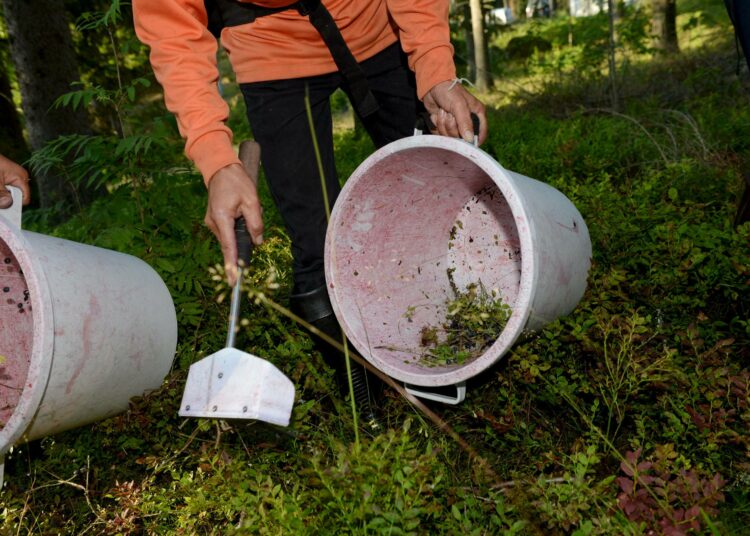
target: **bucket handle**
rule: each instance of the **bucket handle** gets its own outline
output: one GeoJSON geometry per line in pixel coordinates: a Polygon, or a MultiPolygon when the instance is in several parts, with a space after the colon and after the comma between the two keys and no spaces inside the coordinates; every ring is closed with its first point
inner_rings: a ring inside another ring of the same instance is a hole
{"type": "Polygon", "coordinates": [[[22,213],[22,192],[20,188],[13,186],[5,186],[11,194],[12,200],[12,205],[9,207],[4,209],[0,209],[0,216],[4,217],[9,223],[17,228],[21,229],[22,213]]]}
{"type": "MultiPolygon", "coordinates": [[[[414,132],[414,136],[422,135],[425,131],[430,132],[436,129],[436,127],[432,121],[430,115],[427,111],[419,112],[415,125],[414,132]]],[[[472,112],[470,115],[472,123],[474,139],[473,140],[473,145],[478,148],[479,145],[478,141],[480,126],[480,118],[476,113],[472,112]]]]}
{"type": "Polygon", "coordinates": [[[429,388],[421,387],[408,384],[404,385],[406,391],[414,396],[424,399],[431,400],[451,405],[457,405],[465,399],[466,389],[466,382],[465,381],[454,384],[452,387],[456,388],[456,396],[450,396],[441,392],[433,391],[429,390],[429,388]]]}

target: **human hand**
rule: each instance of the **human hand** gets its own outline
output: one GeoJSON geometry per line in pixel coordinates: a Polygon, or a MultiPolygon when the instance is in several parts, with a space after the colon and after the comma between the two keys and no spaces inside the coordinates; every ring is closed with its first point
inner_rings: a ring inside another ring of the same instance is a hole
{"type": "Polygon", "coordinates": [[[462,138],[468,142],[473,142],[474,135],[471,117],[471,112],[479,116],[480,124],[478,139],[480,146],[486,139],[488,131],[484,104],[465,89],[461,84],[450,81],[444,81],[432,87],[424,97],[423,102],[430,116],[431,121],[435,124],[440,135],[462,138]]]}
{"type": "Polygon", "coordinates": [[[231,286],[235,285],[237,274],[237,247],[235,235],[235,220],[243,215],[254,244],[259,245],[263,242],[263,230],[262,211],[257,194],[255,182],[240,164],[231,164],[219,170],[211,179],[208,186],[208,201],[206,215],[204,221],[220,242],[228,281],[231,286]]]}
{"type": "Polygon", "coordinates": [[[29,184],[29,176],[26,170],[22,167],[4,156],[0,155],[0,209],[5,209],[10,207],[13,203],[11,193],[5,186],[11,185],[20,188],[23,194],[23,205],[29,204],[31,195],[29,184]]]}

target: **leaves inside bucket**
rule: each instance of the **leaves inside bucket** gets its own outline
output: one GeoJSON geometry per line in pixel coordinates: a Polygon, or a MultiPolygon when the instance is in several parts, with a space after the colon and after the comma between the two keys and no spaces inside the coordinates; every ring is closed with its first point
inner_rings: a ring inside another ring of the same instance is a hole
{"type": "Polygon", "coordinates": [[[480,356],[498,338],[505,327],[512,312],[510,307],[500,299],[496,290],[488,292],[481,282],[468,285],[465,291],[460,291],[454,283],[451,269],[448,274],[454,298],[446,300],[444,307],[446,313],[445,320],[439,325],[425,325],[420,332],[420,342],[421,352],[418,357],[419,363],[428,367],[460,365],[480,356]]]}

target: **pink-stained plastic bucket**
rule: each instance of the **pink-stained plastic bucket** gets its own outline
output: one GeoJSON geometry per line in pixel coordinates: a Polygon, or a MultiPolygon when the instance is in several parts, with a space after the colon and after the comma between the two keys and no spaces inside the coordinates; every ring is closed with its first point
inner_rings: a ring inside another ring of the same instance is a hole
{"type": "Polygon", "coordinates": [[[140,259],[120,253],[22,230],[20,226],[20,192],[14,188],[14,208],[0,211],[0,486],[2,482],[3,457],[13,445],[102,419],[127,409],[130,398],[159,387],[171,366],[176,349],[177,327],[174,305],[166,287],[156,272],[140,259]]]}
{"type": "Polygon", "coordinates": [[[348,180],[335,205],[326,238],[325,263],[328,291],[338,320],[357,350],[379,369],[394,378],[415,386],[444,386],[462,383],[496,363],[523,334],[536,330],[574,309],[584,293],[591,256],[591,244],[586,224],[576,208],[562,193],[546,184],[507,170],[481,149],[460,140],[436,136],[415,136],[386,145],[362,163],[348,180]],[[489,291],[493,290],[512,308],[512,315],[499,337],[481,356],[459,365],[426,366],[419,361],[422,327],[441,325],[446,318],[445,303],[454,297],[448,273],[460,289],[479,282],[489,291]]]}

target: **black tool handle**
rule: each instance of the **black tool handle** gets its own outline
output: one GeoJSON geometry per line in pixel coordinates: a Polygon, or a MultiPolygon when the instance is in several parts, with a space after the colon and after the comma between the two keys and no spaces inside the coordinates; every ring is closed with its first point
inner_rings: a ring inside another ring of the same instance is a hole
{"type": "Polygon", "coordinates": [[[425,110],[418,113],[415,126],[415,129],[425,134],[428,134],[432,131],[436,129],[436,125],[431,121],[430,113],[425,110]]]}
{"type": "Polygon", "coordinates": [[[472,123],[474,136],[478,136],[479,135],[480,127],[480,119],[478,115],[476,113],[472,112],[470,115],[472,123]]]}
{"type": "Polygon", "coordinates": [[[238,262],[241,266],[248,266],[250,262],[250,258],[253,248],[252,240],[248,231],[246,222],[244,218],[241,216],[235,220],[235,234],[237,246],[238,262]]]}
{"type": "MultiPolygon", "coordinates": [[[[424,111],[418,114],[415,129],[420,131],[429,133],[437,128],[431,120],[429,112],[424,111]]],[[[470,115],[472,123],[473,131],[474,136],[478,137],[481,125],[479,116],[473,112],[470,115]]]]}

